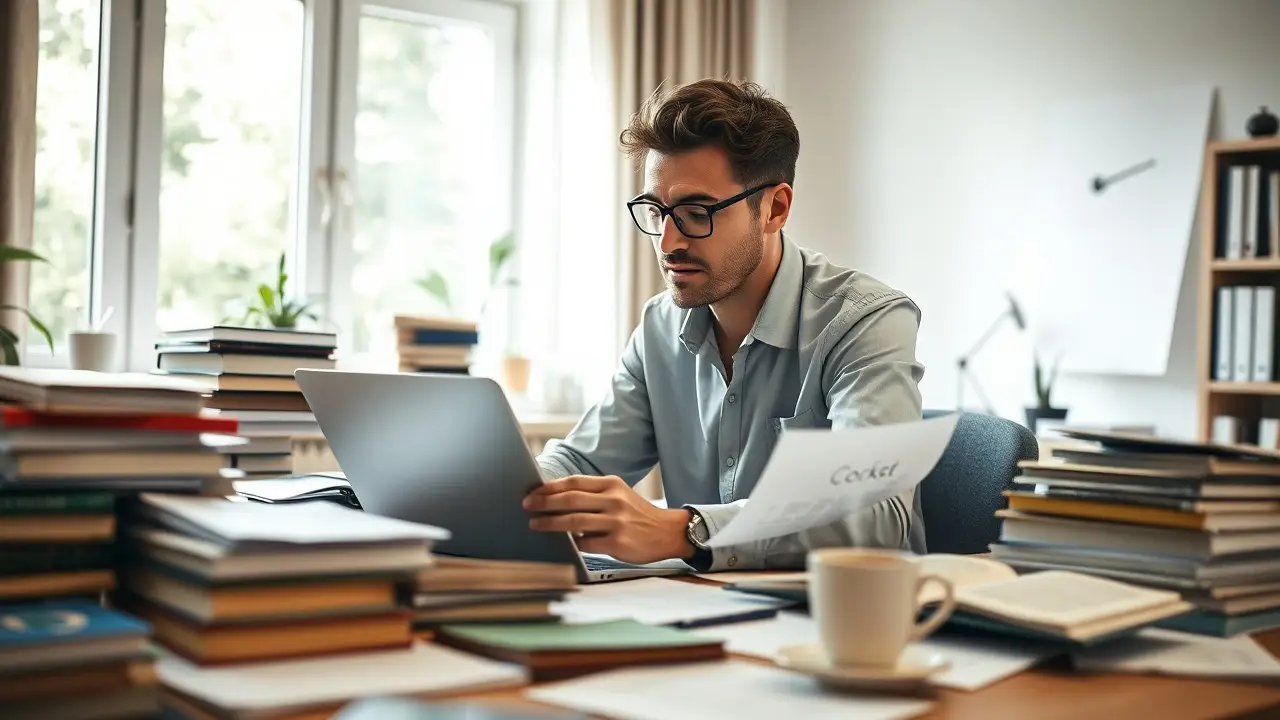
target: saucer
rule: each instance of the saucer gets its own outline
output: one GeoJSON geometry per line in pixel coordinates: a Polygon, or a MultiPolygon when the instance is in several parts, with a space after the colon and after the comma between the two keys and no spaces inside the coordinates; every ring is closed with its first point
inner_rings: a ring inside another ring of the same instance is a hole
{"type": "Polygon", "coordinates": [[[828,659],[821,645],[817,643],[786,646],[780,650],[776,659],[779,666],[812,676],[824,685],[834,689],[898,692],[914,690],[926,684],[931,676],[949,668],[951,664],[941,654],[918,646],[909,646],[904,650],[895,666],[841,666],[832,664],[828,659]]]}

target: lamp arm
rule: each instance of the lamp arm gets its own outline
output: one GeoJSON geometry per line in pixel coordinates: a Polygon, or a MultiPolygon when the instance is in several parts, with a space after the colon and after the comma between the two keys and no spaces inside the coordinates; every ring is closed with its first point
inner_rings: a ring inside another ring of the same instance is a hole
{"type": "Polygon", "coordinates": [[[1006,319],[1010,317],[1010,313],[1006,311],[996,318],[968,352],[960,357],[963,362],[971,357],[984,347],[1006,319]]]}

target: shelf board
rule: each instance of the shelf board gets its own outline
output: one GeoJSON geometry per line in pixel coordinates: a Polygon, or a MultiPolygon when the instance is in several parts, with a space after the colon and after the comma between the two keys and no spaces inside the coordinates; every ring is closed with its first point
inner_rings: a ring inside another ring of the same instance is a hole
{"type": "Polygon", "coordinates": [[[1231,272],[1246,271],[1269,272],[1280,271],[1280,258],[1254,258],[1250,259],[1216,259],[1212,261],[1210,266],[1213,271],[1231,272]]]}
{"type": "Polygon", "coordinates": [[[1280,151],[1280,135],[1261,139],[1245,139],[1216,141],[1209,143],[1210,150],[1215,153],[1242,153],[1280,151]]]}
{"type": "Polygon", "coordinates": [[[1280,396],[1280,382],[1260,383],[1244,383],[1215,381],[1208,384],[1210,393],[1223,394],[1234,394],[1280,396]]]}

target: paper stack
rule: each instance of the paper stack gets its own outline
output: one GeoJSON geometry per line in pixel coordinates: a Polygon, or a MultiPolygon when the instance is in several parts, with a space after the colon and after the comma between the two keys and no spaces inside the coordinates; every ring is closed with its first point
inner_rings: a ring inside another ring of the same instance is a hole
{"type": "Polygon", "coordinates": [[[198,493],[231,493],[229,472],[217,445],[234,442],[235,422],[200,417],[202,398],[200,389],[155,376],[0,367],[0,549],[0,602],[76,596],[94,598],[115,585],[113,543],[117,534],[117,501],[139,490],[198,493]]]}
{"type": "Polygon", "coordinates": [[[148,625],[125,614],[106,609],[92,601],[70,600],[0,606],[0,715],[8,719],[154,717],[160,708],[154,656],[147,651],[148,625]]]}
{"type": "Polygon", "coordinates": [[[576,568],[569,564],[517,561],[482,560],[442,556],[436,556],[433,565],[418,573],[413,594],[414,622],[419,629],[447,623],[534,621],[556,619],[550,604],[559,601],[576,588],[576,568]]]}
{"type": "Polygon", "coordinates": [[[297,436],[319,434],[308,406],[293,376],[297,369],[331,369],[335,367],[336,337],[335,333],[223,326],[167,332],[157,344],[158,372],[181,376],[201,385],[211,394],[206,406],[240,422],[242,435],[250,442],[227,451],[233,466],[243,471],[247,477],[276,477],[293,472],[292,439],[297,436]]]}
{"type": "Polygon", "coordinates": [[[1001,540],[990,548],[995,557],[1019,569],[1068,569],[1180,592],[1198,610],[1163,622],[1164,627],[1224,636],[1280,626],[1280,453],[1249,446],[1227,446],[1179,441],[1119,432],[1064,430],[1063,434],[1093,443],[1091,447],[1056,450],[1051,461],[1022,463],[1016,489],[1008,492],[1009,507],[996,513],[1003,518],[1001,540]]]}
{"type": "Polygon", "coordinates": [[[394,320],[397,333],[397,350],[399,358],[399,371],[404,372],[423,372],[461,374],[469,374],[472,361],[471,353],[478,341],[477,324],[469,321],[443,318],[399,315],[394,320]]]}
{"type": "Polygon", "coordinates": [[[411,639],[411,613],[399,603],[399,590],[431,562],[430,546],[449,535],[441,529],[369,514],[328,503],[272,505],[217,499],[145,494],[140,498],[137,521],[127,527],[129,561],[121,579],[120,604],[152,623],[156,638],[171,650],[197,664],[231,663],[407,646],[411,639]]]}

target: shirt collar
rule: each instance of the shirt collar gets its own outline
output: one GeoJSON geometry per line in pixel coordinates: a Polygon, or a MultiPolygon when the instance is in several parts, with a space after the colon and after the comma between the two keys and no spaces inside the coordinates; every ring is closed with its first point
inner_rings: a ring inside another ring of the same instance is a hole
{"type": "MultiPolygon", "coordinates": [[[[803,262],[799,248],[782,235],[780,240],[782,245],[782,258],[765,300],[746,342],[757,340],[779,348],[789,348],[795,345],[799,296],[803,279],[803,262]]],[[[678,338],[689,353],[696,353],[705,341],[711,329],[711,312],[708,306],[686,310],[678,338]]]]}

